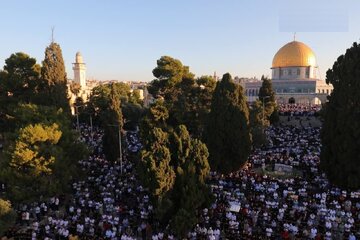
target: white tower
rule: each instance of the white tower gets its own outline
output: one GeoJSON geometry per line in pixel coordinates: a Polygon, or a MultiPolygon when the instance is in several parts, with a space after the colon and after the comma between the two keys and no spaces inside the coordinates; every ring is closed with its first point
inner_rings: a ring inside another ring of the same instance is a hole
{"type": "Polygon", "coordinates": [[[81,87],[81,88],[83,91],[86,87],[86,66],[84,62],[83,63],[83,58],[80,52],[77,52],[76,55],[76,59],[74,64],[73,62],[74,78],[74,82],[78,83],[81,87]]]}

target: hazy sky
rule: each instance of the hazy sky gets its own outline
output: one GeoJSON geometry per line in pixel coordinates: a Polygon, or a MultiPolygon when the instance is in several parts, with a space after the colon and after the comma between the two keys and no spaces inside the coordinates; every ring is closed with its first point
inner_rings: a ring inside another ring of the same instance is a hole
{"type": "Polygon", "coordinates": [[[293,39],[293,32],[297,30],[296,39],[305,43],[313,49],[316,55],[322,78],[325,78],[325,72],[342,53],[355,41],[360,40],[360,1],[356,0],[349,1],[321,0],[284,1],[256,0],[249,1],[231,0],[89,0],[61,0],[56,1],[48,0],[10,0],[0,0],[0,66],[4,65],[4,60],[13,53],[21,51],[27,53],[40,63],[44,57],[44,51],[51,39],[51,27],[55,25],[55,41],[61,45],[69,79],[73,77],[72,65],[77,51],[81,52],[87,65],[87,77],[102,80],[116,79],[121,80],[149,81],[153,79],[152,70],[156,65],[156,60],[165,54],[181,60],[184,65],[190,66],[190,70],[197,75],[212,75],[215,70],[220,75],[228,71],[234,76],[259,77],[263,74],[270,75],[270,69],[273,56],[280,47],[293,39]]]}

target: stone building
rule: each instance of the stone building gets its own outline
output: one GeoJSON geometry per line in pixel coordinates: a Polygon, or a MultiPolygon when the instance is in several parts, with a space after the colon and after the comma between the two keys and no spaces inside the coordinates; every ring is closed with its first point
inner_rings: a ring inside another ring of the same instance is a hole
{"type": "MultiPolygon", "coordinates": [[[[321,104],[322,102],[326,102],[327,97],[332,91],[333,87],[320,78],[319,71],[314,52],[305,44],[295,40],[288,43],[279,49],[275,55],[272,62],[272,80],[273,88],[276,94],[276,101],[279,103],[292,103],[315,104],[321,104]]],[[[256,101],[261,85],[261,81],[247,81],[242,84],[248,97],[249,101],[256,101]]]]}

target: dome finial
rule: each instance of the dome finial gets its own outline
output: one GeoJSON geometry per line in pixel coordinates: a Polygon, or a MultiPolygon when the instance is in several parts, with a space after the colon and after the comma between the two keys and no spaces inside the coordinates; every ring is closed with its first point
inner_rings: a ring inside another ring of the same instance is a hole
{"type": "Polygon", "coordinates": [[[294,32],[293,41],[296,41],[296,32],[294,32]]]}

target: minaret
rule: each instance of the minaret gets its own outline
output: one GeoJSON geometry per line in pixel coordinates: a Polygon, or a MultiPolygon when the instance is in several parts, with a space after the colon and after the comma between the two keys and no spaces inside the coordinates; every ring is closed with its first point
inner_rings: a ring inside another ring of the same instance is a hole
{"type": "Polygon", "coordinates": [[[83,63],[83,58],[80,52],[77,52],[76,55],[75,63],[73,63],[74,77],[74,82],[78,83],[81,87],[81,88],[83,91],[86,87],[86,66],[84,62],[83,63]]]}
{"type": "Polygon", "coordinates": [[[214,71],[213,79],[216,81],[218,81],[218,78],[216,74],[216,71],[214,71]]]}

